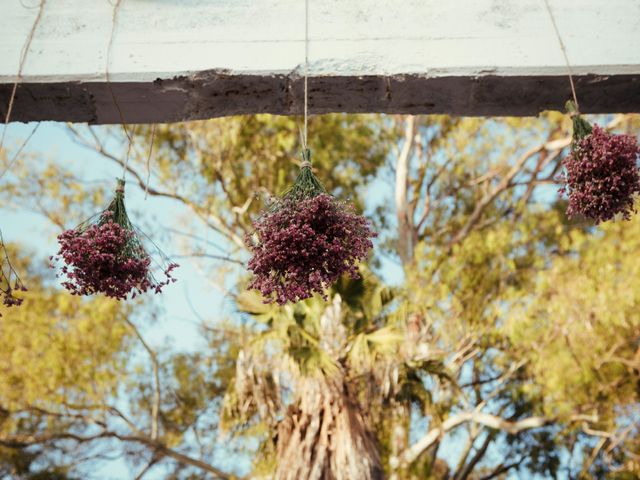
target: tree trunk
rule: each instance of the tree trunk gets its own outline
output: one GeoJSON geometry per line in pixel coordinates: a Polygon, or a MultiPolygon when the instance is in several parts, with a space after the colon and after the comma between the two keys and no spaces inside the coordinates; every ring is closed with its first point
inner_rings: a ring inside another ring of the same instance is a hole
{"type": "Polygon", "coordinates": [[[297,401],[288,409],[286,418],[281,421],[278,428],[277,447],[277,455],[278,465],[275,478],[281,480],[381,480],[384,476],[375,439],[367,430],[359,404],[351,399],[341,378],[326,379],[312,378],[304,378],[298,383],[297,401]]]}
{"type": "Polygon", "coordinates": [[[413,213],[408,202],[407,196],[409,183],[409,178],[411,159],[416,129],[415,118],[412,116],[406,116],[405,127],[404,144],[399,154],[396,164],[396,169],[395,204],[398,226],[398,241],[397,250],[403,265],[406,265],[412,261],[414,247],[413,242],[414,236],[413,213]]]}

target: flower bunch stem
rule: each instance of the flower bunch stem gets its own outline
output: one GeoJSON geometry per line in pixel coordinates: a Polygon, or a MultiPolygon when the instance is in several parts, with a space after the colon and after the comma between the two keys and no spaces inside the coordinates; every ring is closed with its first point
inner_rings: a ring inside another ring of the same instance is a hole
{"type": "Polygon", "coordinates": [[[124,231],[132,233],[123,247],[122,256],[134,258],[142,257],[146,257],[147,255],[143,246],[140,241],[139,236],[135,233],[135,228],[129,218],[125,204],[125,179],[117,179],[117,185],[114,197],[106,209],[107,212],[111,212],[110,216],[102,214],[99,218],[98,225],[102,225],[110,219],[114,223],[120,226],[124,231]]]}
{"type": "Polygon", "coordinates": [[[311,155],[310,150],[305,149],[302,155],[303,161],[301,169],[294,183],[282,196],[283,199],[295,201],[300,201],[311,198],[327,192],[326,190],[314,174],[311,165],[311,155]]]}
{"type": "Polygon", "coordinates": [[[572,118],[573,128],[573,136],[572,149],[575,149],[578,142],[582,139],[588,135],[592,133],[592,127],[580,114],[575,103],[572,100],[567,101],[565,106],[567,111],[572,118]]]}

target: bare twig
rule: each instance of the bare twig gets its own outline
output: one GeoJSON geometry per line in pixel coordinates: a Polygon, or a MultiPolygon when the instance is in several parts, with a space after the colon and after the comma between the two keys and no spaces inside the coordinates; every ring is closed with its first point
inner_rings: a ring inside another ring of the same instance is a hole
{"type": "Polygon", "coordinates": [[[496,435],[495,431],[493,431],[488,433],[485,439],[481,445],[476,451],[470,460],[464,466],[454,478],[454,480],[466,480],[480,460],[484,457],[487,451],[489,446],[494,439],[496,435]]]}
{"type": "Polygon", "coordinates": [[[145,200],[147,199],[148,195],[149,184],[151,175],[151,162],[153,147],[156,131],[156,124],[153,124],[152,127],[150,144],[149,145],[149,152],[147,158],[147,175],[145,189],[145,200]]]}
{"type": "Polygon", "coordinates": [[[155,441],[158,439],[159,427],[159,412],[161,400],[161,392],[159,370],[159,366],[156,353],[148,344],[144,339],[141,333],[134,323],[127,318],[125,318],[125,322],[133,331],[151,358],[154,378],[154,392],[151,413],[151,440],[155,441]]]}
{"type": "Polygon", "coordinates": [[[67,432],[33,435],[23,435],[19,434],[6,437],[0,437],[0,445],[12,448],[23,448],[35,445],[51,443],[60,440],[64,440],[73,441],[79,443],[88,443],[102,439],[117,439],[121,441],[140,444],[152,448],[157,452],[171,458],[183,464],[193,466],[201,469],[211,474],[216,478],[226,480],[230,480],[237,478],[199,459],[194,458],[170,448],[160,442],[151,440],[149,437],[123,434],[111,431],[104,431],[97,434],[88,436],[67,432]]]}
{"type": "Polygon", "coordinates": [[[516,434],[525,430],[543,427],[552,422],[552,419],[545,417],[531,417],[516,421],[507,420],[497,416],[477,411],[465,412],[447,418],[441,425],[430,430],[419,440],[406,450],[401,456],[400,460],[402,465],[408,466],[412,463],[428,448],[438,441],[443,434],[453,429],[466,422],[474,422],[485,426],[491,428],[512,434],[516,434]]]}
{"type": "Polygon", "coordinates": [[[524,152],[519,158],[514,165],[501,180],[495,188],[488,194],[483,197],[476,205],[473,211],[462,228],[454,235],[448,244],[453,245],[460,242],[466,238],[481,218],[484,211],[501,193],[508,189],[513,179],[520,171],[524,165],[530,158],[544,149],[544,144],[535,146],[524,152]]]}
{"type": "Polygon", "coordinates": [[[514,468],[516,468],[524,461],[526,457],[522,456],[518,461],[507,464],[501,464],[496,467],[493,472],[488,475],[481,477],[481,480],[490,480],[499,476],[505,473],[514,468]]]}
{"type": "Polygon", "coordinates": [[[179,255],[173,255],[170,257],[174,259],[187,258],[206,258],[232,263],[242,266],[246,265],[241,261],[228,256],[223,256],[212,254],[205,253],[201,252],[194,252],[194,253],[179,255]]]}
{"type": "Polygon", "coordinates": [[[158,459],[157,459],[155,454],[154,454],[151,459],[145,466],[136,476],[134,480],[141,480],[144,476],[147,472],[148,473],[151,468],[157,463],[158,459]]]}

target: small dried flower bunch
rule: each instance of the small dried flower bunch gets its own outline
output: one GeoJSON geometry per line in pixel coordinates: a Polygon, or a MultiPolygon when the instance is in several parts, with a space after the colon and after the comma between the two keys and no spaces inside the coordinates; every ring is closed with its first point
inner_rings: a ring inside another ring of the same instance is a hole
{"type": "Polygon", "coordinates": [[[119,179],[114,198],[107,209],[84,222],[76,228],[65,231],[57,237],[60,247],[57,255],[51,260],[62,261],[61,275],[66,279],[61,284],[74,295],[90,295],[100,293],[108,297],[125,300],[131,292],[133,298],[138,294],[150,291],[160,293],[163,287],[176,281],[171,272],[179,265],[169,261],[167,257],[151,242],[155,250],[154,259],[164,278],[158,282],[152,272],[152,258],[143,245],[143,239],[149,238],[131,224],[124,203],[124,180],[119,179]]]}
{"type": "Polygon", "coordinates": [[[14,293],[18,291],[21,292],[26,292],[27,290],[11,263],[1,232],[0,233],[0,247],[2,258],[2,262],[0,268],[0,294],[3,298],[3,305],[7,307],[18,306],[22,305],[23,299],[15,296],[14,293]]]}
{"type": "Polygon", "coordinates": [[[247,245],[253,255],[248,264],[248,269],[255,274],[248,287],[259,290],[267,303],[276,302],[281,305],[309,298],[316,292],[326,299],[325,290],[343,274],[347,273],[353,278],[358,278],[357,262],[365,259],[373,246],[371,239],[376,236],[367,220],[355,212],[353,205],[339,201],[327,193],[313,173],[311,167],[309,150],[304,150],[301,170],[292,187],[281,197],[277,199],[263,215],[254,222],[255,233],[246,237],[247,245]]]}
{"type": "Polygon", "coordinates": [[[640,150],[635,136],[611,134],[596,124],[592,126],[580,116],[573,102],[567,102],[567,109],[573,117],[573,137],[570,154],[563,161],[564,170],[560,176],[564,184],[559,192],[568,194],[569,200],[567,215],[573,217],[580,215],[591,219],[598,223],[609,220],[620,214],[624,220],[629,220],[634,208],[635,196],[640,194],[640,174],[638,168],[640,150]]]}

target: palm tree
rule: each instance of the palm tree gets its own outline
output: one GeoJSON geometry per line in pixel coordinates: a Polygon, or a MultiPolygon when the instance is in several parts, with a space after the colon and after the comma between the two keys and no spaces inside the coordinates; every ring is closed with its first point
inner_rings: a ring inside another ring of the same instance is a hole
{"type": "MultiPolygon", "coordinates": [[[[408,432],[408,407],[411,402],[425,402],[424,390],[413,369],[425,367],[424,358],[414,349],[416,332],[406,326],[391,290],[379,286],[371,274],[363,281],[342,280],[328,303],[318,298],[283,307],[265,305],[257,294],[247,291],[236,299],[242,311],[265,327],[245,343],[236,366],[236,378],[225,398],[225,417],[230,428],[234,420],[245,424],[265,422],[270,430],[278,433],[267,441],[262,450],[271,452],[276,479],[354,479],[373,480],[385,478],[384,459],[397,452],[390,438],[400,425],[408,432]]],[[[431,368],[440,363],[431,358],[431,368]]]]}

